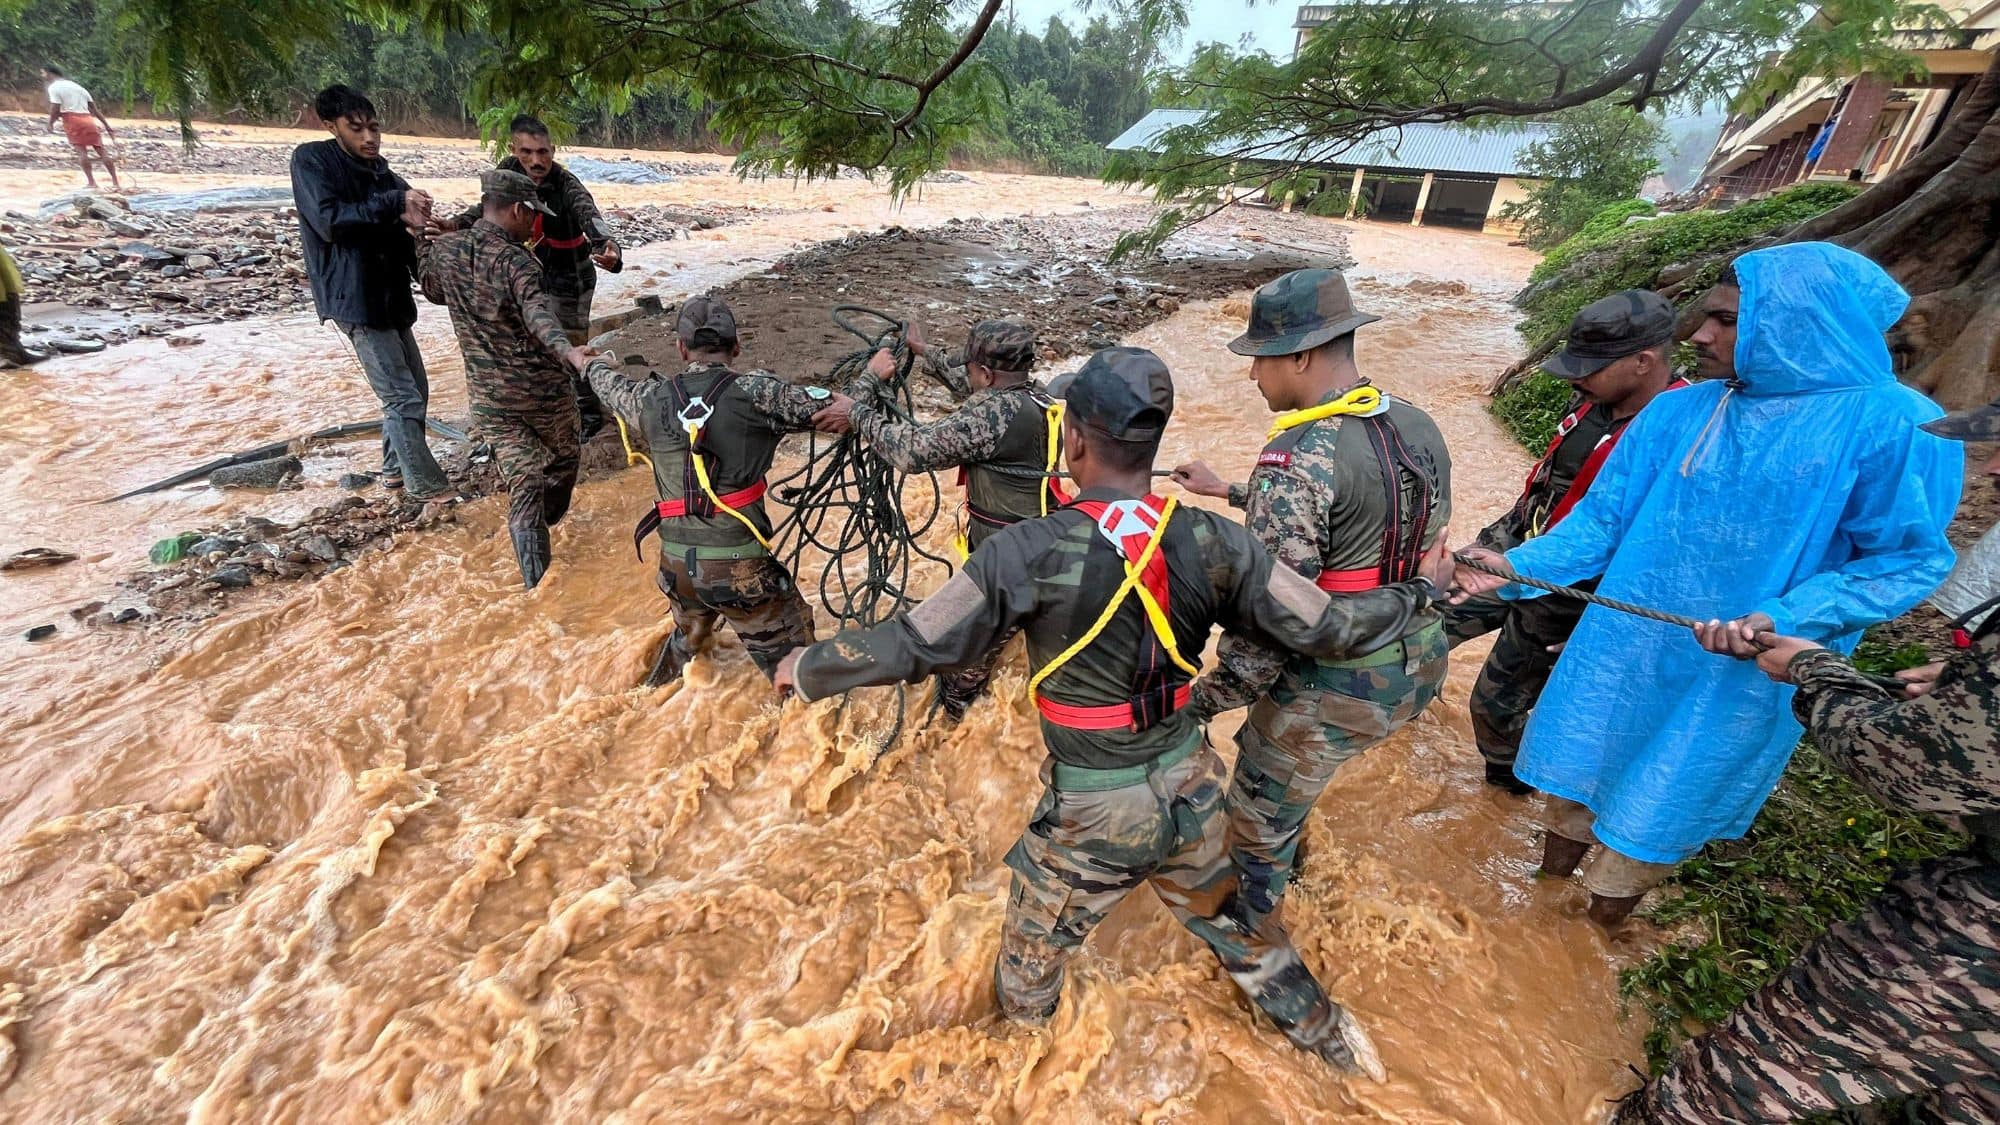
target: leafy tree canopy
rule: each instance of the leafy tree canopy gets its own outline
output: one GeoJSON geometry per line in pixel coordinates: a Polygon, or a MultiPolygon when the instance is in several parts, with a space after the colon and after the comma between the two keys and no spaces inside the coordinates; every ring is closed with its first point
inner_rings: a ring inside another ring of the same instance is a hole
{"type": "Polygon", "coordinates": [[[1663,128],[1653,116],[1608,103],[1594,103],[1561,114],[1550,137],[1528,144],[1522,156],[1522,171],[1541,180],[1521,203],[1510,203],[1501,210],[1503,218],[1520,221],[1523,240],[1531,247],[1546,250],[1573,235],[1608,205],[1633,198],[1659,165],[1656,155],[1663,137],[1663,128]]]}

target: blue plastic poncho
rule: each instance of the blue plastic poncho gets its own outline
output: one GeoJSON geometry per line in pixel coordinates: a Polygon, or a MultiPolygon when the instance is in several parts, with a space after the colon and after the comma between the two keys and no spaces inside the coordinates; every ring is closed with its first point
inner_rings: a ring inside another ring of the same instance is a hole
{"type": "MultiPolygon", "coordinates": [[[[1935,403],[1896,382],[1882,334],[1901,316],[1909,298],[1885,272],[1862,256],[1822,242],[1753,251],[1735,263],[1741,287],[1735,382],[1710,381],[1660,396],[1632,422],[1583,500],[1565,521],[1507,554],[1518,573],[1564,584],[1602,574],[1601,594],[1704,620],[1768,613],[1779,631],[1850,652],[1864,627],[1903,614],[1939,585],[1954,559],[1943,532],[1960,498],[1964,451],[1915,427],[1941,414],[1935,403]]],[[[1592,808],[1599,840],[1620,853],[1648,862],[1678,863],[1712,839],[1742,836],[1778,780],[1802,731],[1791,713],[1792,688],[1772,683],[1751,663],[1705,652],[1687,630],[1591,606],[1566,647],[1526,731],[1516,773],[1530,785],[1592,808]]]]}

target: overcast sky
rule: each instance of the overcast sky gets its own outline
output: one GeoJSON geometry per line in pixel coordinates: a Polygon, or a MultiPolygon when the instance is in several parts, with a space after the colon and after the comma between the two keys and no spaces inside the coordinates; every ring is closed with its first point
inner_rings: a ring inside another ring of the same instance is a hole
{"type": "MultiPolygon", "coordinates": [[[[1178,47],[1168,51],[1174,62],[1183,60],[1196,43],[1219,40],[1239,46],[1247,35],[1250,45],[1284,59],[1290,55],[1294,40],[1293,24],[1298,7],[1296,3],[1249,2],[1245,0],[1188,0],[1189,24],[1178,47]]],[[[1009,0],[1013,15],[1023,27],[1039,31],[1051,15],[1060,15],[1076,30],[1089,23],[1089,14],[1078,0],[1009,0]]],[[[1096,10],[1106,10],[1101,3],[1096,10]]]]}

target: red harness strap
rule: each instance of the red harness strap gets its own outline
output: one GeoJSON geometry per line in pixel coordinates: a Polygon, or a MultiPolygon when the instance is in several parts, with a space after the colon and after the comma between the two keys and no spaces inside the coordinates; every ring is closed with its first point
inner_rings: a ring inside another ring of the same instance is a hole
{"type": "MultiPolygon", "coordinates": [[[[1588,456],[1568,488],[1546,519],[1542,532],[1552,528],[1580,502],[1630,422],[1629,418],[1606,434],[1588,456]]],[[[1579,408],[1563,420],[1542,459],[1531,473],[1528,487],[1532,488],[1547,467],[1552,465],[1556,451],[1590,407],[1586,405],[1579,408]]],[[[1664,389],[1668,391],[1688,386],[1686,380],[1676,378],[1664,389]]]]}
{"type": "Polygon", "coordinates": [[[1324,570],[1316,577],[1316,584],[1322,591],[1347,593],[1364,592],[1381,587],[1380,567],[1368,567],[1351,570],[1324,570]]]}
{"type": "Polygon", "coordinates": [[[543,231],[543,216],[538,212],[535,218],[530,242],[532,246],[563,250],[571,250],[584,246],[588,240],[586,235],[580,235],[567,239],[558,239],[545,237],[543,231]]]}
{"type": "MultiPolygon", "coordinates": [[[[732,508],[739,508],[765,497],[768,483],[760,481],[748,487],[733,493],[723,494],[717,497],[723,505],[732,508]]],[[[660,518],[679,518],[688,515],[688,503],[683,499],[657,501],[656,512],[660,518]]]]}
{"type": "MultiPolygon", "coordinates": [[[[1131,697],[1124,703],[1099,706],[1066,705],[1037,692],[1035,699],[1040,714],[1054,725],[1077,730],[1145,730],[1188,704],[1191,694],[1190,684],[1170,685],[1162,665],[1159,638],[1150,636],[1140,657],[1131,697]]],[[[1138,559],[1144,552],[1166,503],[1157,495],[1147,495],[1143,508],[1128,509],[1122,524],[1113,530],[1122,555],[1126,560],[1138,559]]],[[[1170,610],[1170,587],[1164,550],[1155,550],[1139,580],[1164,613],[1170,610]]],[[[1085,513],[1101,527],[1110,502],[1086,499],[1069,504],[1067,508],[1085,513]]]]}

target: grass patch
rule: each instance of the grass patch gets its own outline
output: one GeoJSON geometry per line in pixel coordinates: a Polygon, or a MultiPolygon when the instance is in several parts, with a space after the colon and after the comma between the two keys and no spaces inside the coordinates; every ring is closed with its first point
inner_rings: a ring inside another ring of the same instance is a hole
{"type": "Polygon", "coordinates": [[[1516,440],[1537,456],[1545,450],[1575,394],[1572,384],[1538,371],[1493,398],[1488,409],[1516,440]]]}
{"type": "MultiPolygon", "coordinates": [[[[1632,215],[1646,213],[1627,202],[1608,207],[1570,239],[1554,248],[1530,276],[1532,282],[1553,282],[1524,305],[1527,316],[1518,327],[1533,347],[1564,332],[1576,311],[1592,301],[1623,289],[1651,287],[1664,268],[1724,250],[1820,214],[1852,197],[1860,189],[1849,184],[1809,184],[1725,211],[1697,211],[1663,215],[1644,223],[1624,225],[1632,215]],[[1586,270],[1570,270],[1581,263],[1589,266],[1586,270]]],[[[1695,277],[1694,289],[1711,279],[1695,277]]]]}
{"type": "MultiPolygon", "coordinates": [[[[1878,893],[1896,865],[1943,854],[1963,845],[1962,839],[1930,819],[1887,809],[1838,772],[1808,740],[1795,754],[1779,786],[1743,840],[1715,843],[1679,868],[1670,884],[1681,892],[1648,911],[1646,916],[1663,927],[1698,922],[1706,937],[1697,943],[1671,945],[1621,975],[1621,993],[1652,1020],[1646,1038],[1649,1060],[1657,1073],[1677,1045],[1704,1026],[1718,1021],[1787,967],[1802,949],[1834,922],[1854,917],[1878,893]]],[[[1865,640],[1855,663],[1872,671],[1894,671],[1924,662],[1922,646],[1893,647],[1865,640]]]]}

